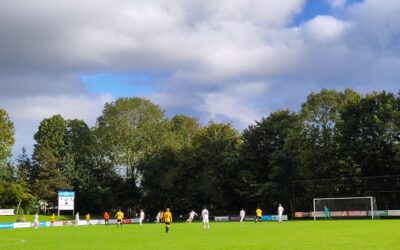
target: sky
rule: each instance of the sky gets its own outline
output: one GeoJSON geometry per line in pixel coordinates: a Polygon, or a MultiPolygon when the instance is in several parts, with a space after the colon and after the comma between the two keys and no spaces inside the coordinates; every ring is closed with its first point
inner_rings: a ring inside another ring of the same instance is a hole
{"type": "Polygon", "coordinates": [[[0,0],[0,108],[5,109],[14,123],[16,142],[13,150],[14,158],[24,146],[31,153],[34,143],[33,136],[42,120],[59,113],[66,119],[83,119],[91,126],[95,125],[96,119],[101,113],[105,103],[113,101],[120,97],[144,97],[159,105],[169,118],[178,113],[199,118],[203,124],[212,119],[219,122],[230,122],[240,131],[278,109],[297,110],[310,92],[317,92],[324,88],[340,90],[351,88],[363,94],[374,91],[386,91],[397,93],[400,88],[400,0],[217,0],[213,1],[193,0],[81,0],[0,0]]]}

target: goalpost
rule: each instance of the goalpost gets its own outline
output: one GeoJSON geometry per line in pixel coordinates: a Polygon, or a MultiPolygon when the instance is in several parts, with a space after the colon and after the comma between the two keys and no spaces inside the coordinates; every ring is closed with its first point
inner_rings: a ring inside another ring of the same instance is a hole
{"type": "Polygon", "coordinates": [[[351,197],[329,198],[313,198],[313,216],[315,221],[318,218],[325,218],[325,206],[328,212],[327,216],[329,217],[333,216],[334,217],[371,217],[371,219],[374,219],[374,214],[377,209],[375,197],[370,196],[366,197],[351,197]]]}

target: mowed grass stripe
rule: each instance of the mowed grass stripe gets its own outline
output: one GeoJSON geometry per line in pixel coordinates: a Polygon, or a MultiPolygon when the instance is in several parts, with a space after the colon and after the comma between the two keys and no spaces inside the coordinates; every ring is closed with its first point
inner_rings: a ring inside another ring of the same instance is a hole
{"type": "Polygon", "coordinates": [[[211,230],[202,230],[201,223],[186,224],[182,223],[174,223],[169,234],[164,233],[164,224],[146,224],[141,227],[137,225],[124,225],[122,229],[118,228],[114,225],[107,227],[100,225],[73,227],[61,227],[33,229],[9,229],[0,231],[0,249],[208,249],[339,249],[400,249],[400,220],[344,220],[342,221],[291,221],[280,224],[273,222],[264,222],[260,224],[255,224],[251,222],[240,223],[236,222],[218,223],[211,223],[211,230]],[[12,240],[26,240],[23,244],[5,245],[12,240]]]}

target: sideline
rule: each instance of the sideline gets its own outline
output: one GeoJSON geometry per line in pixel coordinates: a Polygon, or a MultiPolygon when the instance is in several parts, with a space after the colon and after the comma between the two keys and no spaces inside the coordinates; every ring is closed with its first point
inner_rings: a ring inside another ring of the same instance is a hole
{"type": "Polygon", "coordinates": [[[1,239],[0,240],[0,248],[2,247],[9,246],[18,245],[26,243],[27,241],[23,239],[15,239],[7,238],[3,238],[1,239]],[[13,241],[9,243],[2,243],[2,241],[13,241]]]}

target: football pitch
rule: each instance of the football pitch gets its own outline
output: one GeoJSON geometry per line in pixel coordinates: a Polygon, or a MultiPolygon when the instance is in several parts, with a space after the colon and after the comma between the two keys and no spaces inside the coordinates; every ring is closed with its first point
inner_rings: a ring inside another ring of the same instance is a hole
{"type": "Polygon", "coordinates": [[[80,249],[209,249],[318,249],[400,249],[400,220],[377,220],[373,221],[367,220],[333,220],[331,221],[290,221],[279,224],[275,222],[265,222],[258,224],[251,222],[240,223],[236,222],[217,222],[211,223],[211,230],[202,230],[202,225],[198,223],[187,224],[183,223],[176,223],[172,225],[169,234],[165,233],[163,224],[144,224],[141,228],[138,224],[124,225],[122,229],[112,225],[108,227],[103,225],[81,226],[76,228],[72,226],[32,229],[5,229],[0,231],[0,249],[80,249]]]}

